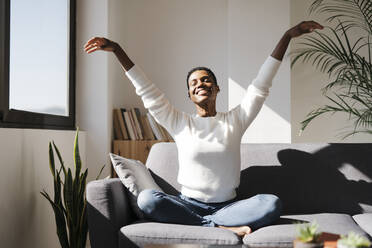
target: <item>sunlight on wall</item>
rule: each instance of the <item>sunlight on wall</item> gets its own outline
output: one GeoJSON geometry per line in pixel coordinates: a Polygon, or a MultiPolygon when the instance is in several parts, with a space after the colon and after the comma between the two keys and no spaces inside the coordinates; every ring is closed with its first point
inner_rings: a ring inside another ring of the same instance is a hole
{"type": "MultiPolygon", "coordinates": [[[[291,143],[291,124],[271,109],[265,105],[264,105],[256,118],[247,130],[244,135],[242,139],[242,143],[291,143]]],[[[228,98],[229,110],[239,104],[246,90],[236,82],[229,77],[229,96],[228,98]]]]}

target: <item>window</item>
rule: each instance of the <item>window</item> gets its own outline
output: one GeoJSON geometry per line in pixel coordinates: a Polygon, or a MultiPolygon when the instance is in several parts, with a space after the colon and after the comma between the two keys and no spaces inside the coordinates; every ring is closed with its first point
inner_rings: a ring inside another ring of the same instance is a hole
{"type": "Polygon", "coordinates": [[[0,4],[0,68],[0,127],[8,127],[63,129],[73,129],[75,125],[75,0],[2,0],[0,4]]]}

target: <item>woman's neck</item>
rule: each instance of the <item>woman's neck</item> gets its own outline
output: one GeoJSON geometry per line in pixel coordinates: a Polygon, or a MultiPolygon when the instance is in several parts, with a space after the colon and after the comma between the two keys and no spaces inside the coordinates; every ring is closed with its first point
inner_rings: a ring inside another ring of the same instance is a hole
{"type": "Polygon", "coordinates": [[[215,104],[209,104],[207,105],[196,105],[197,115],[199,115],[201,117],[212,117],[216,115],[217,114],[215,104]]]}

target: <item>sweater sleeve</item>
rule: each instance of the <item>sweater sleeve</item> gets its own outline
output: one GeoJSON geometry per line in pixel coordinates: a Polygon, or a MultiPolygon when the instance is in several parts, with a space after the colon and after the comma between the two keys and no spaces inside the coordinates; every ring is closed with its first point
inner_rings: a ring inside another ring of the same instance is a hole
{"type": "Polygon", "coordinates": [[[136,89],[136,94],[141,97],[142,100],[146,109],[148,109],[150,114],[154,117],[157,122],[167,129],[167,130],[171,135],[176,134],[179,128],[184,117],[184,113],[177,110],[171,105],[169,101],[161,91],[149,80],[141,69],[141,68],[135,65],[125,73],[136,89]]]}
{"type": "Polygon", "coordinates": [[[281,62],[271,56],[269,56],[261,67],[256,77],[248,87],[240,105],[238,107],[239,118],[241,122],[242,126],[242,130],[245,131],[255,118],[261,109],[266,98],[269,94],[269,90],[272,85],[272,81],[277,72],[281,62]]]}

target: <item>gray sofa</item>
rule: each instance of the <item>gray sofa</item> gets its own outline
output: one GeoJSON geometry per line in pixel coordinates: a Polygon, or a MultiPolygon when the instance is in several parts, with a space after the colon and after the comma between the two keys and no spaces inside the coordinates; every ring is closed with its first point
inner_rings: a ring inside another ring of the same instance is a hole
{"type": "MultiPolygon", "coordinates": [[[[279,221],[269,226],[261,228],[244,237],[240,238],[230,231],[219,228],[148,222],[136,219],[128,203],[127,193],[119,179],[107,179],[90,182],[87,186],[88,218],[90,239],[92,248],[107,247],[141,247],[147,244],[195,243],[200,244],[222,245],[245,244],[249,247],[292,247],[292,241],[295,237],[296,231],[296,223],[316,220],[322,231],[339,234],[345,234],[351,231],[361,234],[371,239],[372,231],[372,144],[241,144],[241,184],[237,190],[239,198],[246,198],[259,193],[270,193],[278,195],[283,203],[283,213],[279,221]]],[[[158,143],[152,147],[146,164],[151,171],[155,180],[164,191],[171,194],[176,194],[180,186],[177,182],[176,177],[178,168],[177,149],[175,143],[158,143]]]]}

